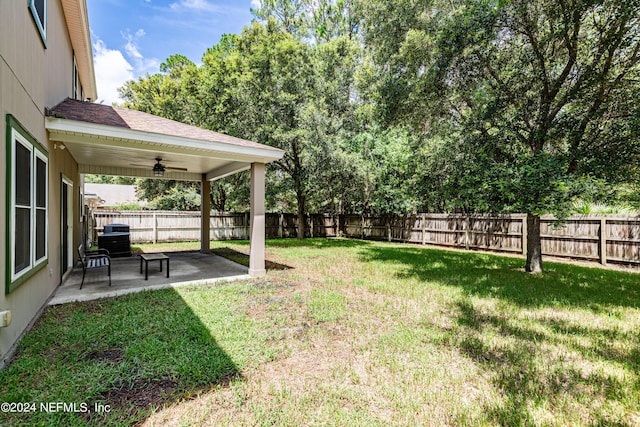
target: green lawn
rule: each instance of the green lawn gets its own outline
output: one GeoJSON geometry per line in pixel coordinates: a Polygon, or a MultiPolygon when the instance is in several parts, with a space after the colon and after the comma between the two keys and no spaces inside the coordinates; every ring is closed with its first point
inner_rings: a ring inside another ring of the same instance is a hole
{"type": "MultiPolygon", "coordinates": [[[[7,425],[230,425],[619,425],[640,426],[640,274],[546,262],[544,275],[525,274],[522,259],[404,245],[347,240],[268,240],[268,276],[242,283],[149,292],[95,302],[50,307],[21,344],[16,360],[0,374],[0,396],[6,402],[37,402],[37,412],[26,414],[0,414],[7,425]],[[39,411],[40,402],[85,402],[91,410],[96,402],[111,407],[110,413],[47,413],[39,411]]],[[[248,242],[214,242],[214,250],[244,263],[248,242]]]]}

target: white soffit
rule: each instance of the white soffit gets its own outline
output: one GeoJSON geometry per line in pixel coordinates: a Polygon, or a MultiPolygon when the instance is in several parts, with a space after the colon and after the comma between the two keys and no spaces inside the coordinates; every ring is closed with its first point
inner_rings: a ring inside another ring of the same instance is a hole
{"type": "Polygon", "coordinates": [[[47,117],[45,124],[51,141],[63,143],[78,163],[80,173],[144,177],[153,177],[152,168],[156,157],[163,158],[162,163],[168,167],[164,178],[180,180],[200,180],[204,177],[208,180],[215,180],[250,168],[251,163],[267,163],[282,158],[285,152],[268,147],[264,148],[208,141],[105,125],[51,117],[47,117]],[[187,168],[187,171],[173,171],[171,167],[187,168]]]}

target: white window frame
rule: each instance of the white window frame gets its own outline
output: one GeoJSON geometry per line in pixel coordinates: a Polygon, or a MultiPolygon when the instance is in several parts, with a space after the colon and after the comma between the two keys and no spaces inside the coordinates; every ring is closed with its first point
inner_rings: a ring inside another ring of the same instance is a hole
{"type": "Polygon", "coordinates": [[[33,253],[34,267],[36,267],[44,262],[48,259],[48,235],[49,229],[48,225],[49,215],[49,190],[49,166],[47,156],[36,148],[34,151],[33,166],[33,186],[32,190],[33,204],[33,237],[32,241],[33,245],[33,253]],[[45,166],[44,175],[44,189],[45,193],[44,198],[44,207],[37,206],[37,161],[38,159],[43,161],[45,166]],[[44,211],[45,222],[44,223],[44,254],[39,258],[37,258],[37,242],[38,236],[36,235],[37,227],[37,211],[44,211]]]}
{"type": "Polygon", "coordinates": [[[15,282],[42,265],[48,262],[48,234],[49,226],[48,222],[49,200],[49,164],[47,156],[17,129],[12,126],[11,131],[11,183],[9,211],[10,256],[9,260],[10,282],[7,291],[12,290],[21,284],[15,282]],[[30,194],[30,206],[23,206],[30,209],[30,228],[29,232],[30,246],[29,265],[19,271],[15,271],[15,251],[16,237],[15,228],[16,224],[15,213],[16,207],[21,207],[16,202],[16,154],[17,144],[19,144],[30,152],[31,177],[30,194]],[[37,207],[37,159],[45,163],[45,207],[37,207]],[[37,216],[35,212],[45,210],[44,249],[44,255],[36,259],[37,243],[37,216]]]}
{"type": "Polygon", "coordinates": [[[41,22],[36,5],[35,0],[29,0],[29,8],[31,12],[32,16],[41,36],[41,37],[46,49],[47,41],[47,18],[48,0],[43,0],[43,5],[44,9],[42,12],[44,22],[41,22]]]}

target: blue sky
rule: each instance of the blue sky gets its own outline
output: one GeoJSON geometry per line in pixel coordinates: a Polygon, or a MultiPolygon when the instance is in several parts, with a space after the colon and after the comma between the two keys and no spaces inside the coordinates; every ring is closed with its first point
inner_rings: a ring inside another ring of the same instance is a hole
{"type": "Polygon", "coordinates": [[[121,101],[117,98],[117,88],[126,81],[150,73],[158,72],[160,64],[169,56],[178,53],[184,55],[199,65],[204,51],[218,42],[223,33],[240,33],[243,27],[251,22],[250,8],[256,6],[259,0],[87,0],[87,4],[92,38],[98,95],[98,100],[108,104],[121,101]]]}

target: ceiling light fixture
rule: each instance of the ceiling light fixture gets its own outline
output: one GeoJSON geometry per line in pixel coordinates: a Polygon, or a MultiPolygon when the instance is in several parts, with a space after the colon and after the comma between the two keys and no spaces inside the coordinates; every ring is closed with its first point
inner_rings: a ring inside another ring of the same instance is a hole
{"type": "Polygon", "coordinates": [[[164,177],[165,167],[159,162],[163,159],[159,158],[156,158],[157,163],[153,166],[153,172],[154,176],[159,177],[164,177]]]}

